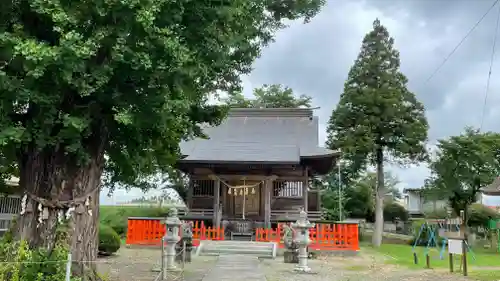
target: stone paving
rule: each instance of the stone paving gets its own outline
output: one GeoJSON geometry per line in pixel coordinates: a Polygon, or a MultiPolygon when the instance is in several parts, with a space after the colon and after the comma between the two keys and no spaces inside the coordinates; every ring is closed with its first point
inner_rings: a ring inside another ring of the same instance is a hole
{"type": "Polygon", "coordinates": [[[235,280],[256,281],[265,281],[267,280],[262,270],[260,270],[260,263],[257,257],[253,256],[245,255],[220,255],[214,267],[201,281],[231,281],[235,280]]]}

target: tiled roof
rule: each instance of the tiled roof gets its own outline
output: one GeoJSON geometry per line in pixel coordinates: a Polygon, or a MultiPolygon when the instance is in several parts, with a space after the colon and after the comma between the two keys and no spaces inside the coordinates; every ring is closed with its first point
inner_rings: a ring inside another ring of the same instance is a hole
{"type": "Polygon", "coordinates": [[[203,131],[209,136],[209,140],[199,139],[181,143],[181,152],[184,156],[183,161],[219,162],[265,162],[298,163],[301,158],[329,157],[337,153],[318,146],[318,118],[314,116],[311,109],[233,109],[225,120],[218,127],[208,127],[203,131]]]}

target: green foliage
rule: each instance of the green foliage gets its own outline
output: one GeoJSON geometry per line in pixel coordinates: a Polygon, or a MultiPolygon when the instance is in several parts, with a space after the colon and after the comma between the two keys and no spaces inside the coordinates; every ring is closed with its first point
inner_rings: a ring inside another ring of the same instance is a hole
{"type": "MultiPolygon", "coordinates": [[[[368,172],[353,182],[349,187],[345,188],[346,195],[349,199],[346,203],[345,208],[352,218],[365,218],[370,221],[373,221],[374,217],[374,199],[377,182],[376,174],[372,172],[368,172]]],[[[399,198],[401,194],[397,186],[399,184],[399,180],[389,172],[384,172],[386,180],[385,182],[387,193],[391,193],[394,198],[399,198]]],[[[389,222],[392,219],[388,219],[389,222]]]]}
{"type": "Polygon", "coordinates": [[[321,197],[322,201],[322,205],[324,209],[325,213],[325,219],[330,220],[336,221],[340,221],[344,219],[350,215],[345,207],[347,202],[350,200],[343,191],[340,195],[338,190],[326,189],[321,197]],[[340,212],[340,208],[342,208],[342,218],[340,212]]]}
{"type": "Polygon", "coordinates": [[[253,93],[254,97],[253,99],[247,99],[241,92],[231,93],[228,98],[224,99],[225,103],[231,107],[242,108],[296,108],[303,107],[310,108],[312,105],[312,97],[304,95],[297,97],[294,94],[292,89],[278,84],[274,84],[272,85],[264,85],[263,87],[254,89],[253,93]]]}
{"type": "Polygon", "coordinates": [[[400,63],[399,52],[394,49],[394,40],[389,35],[388,31],[377,18],[373,25],[373,30],[367,34],[363,40],[361,51],[350,71],[338,104],[332,113],[327,130],[328,134],[327,145],[332,149],[340,148],[354,179],[370,164],[377,165],[390,159],[401,163],[422,161],[426,156],[425,143],[427,139],[428,124],[425,116],[424,107],[407,88],[408,79],[399,71],[400,63]],[[387,158],[384,154],[392,156],[387,158]]]}
{"type": "Polygon", "coordinates": [[[425,224],[425,220],[417,220],[413,222],[414,235],[412,239],[408,241],[408,245],[415,245],[415,241],[417,241],[416,246],[428,246],[432,247],[439,246],[444,242],[444,238],[438,236],[438,228],[436,227],[432,228],[428,227],[421,227],[425,224]],[[434,239],[430,242],[431,237],[431,233],[434,233],[434,239]]]}
{"type": "MultiPolygon", "coordinates": [[[[67,245],[57,243],[52,252],[48,253],[43,249],[39,249],[33,250],[29,248],[27,241],[13,241],[11,235],[6,235],[0,243],[0,258],[2,262],[0,265],[0,280],[7,281],[58,281],[65,280],[67,259],[69,250],[67,245]]],[[[72,278],[71,281],[78,281],[81,279],[72,278]]]]}
{"type": "Polygon", "coordinates": [[[395,222],[397,220],[403,221],[407,221],[409,217],[409,215],[406,209],[401,205],[397,203],[393,202],[390,202],[384,205],[384,220],[387,221],[395,222]]]}
{"type": "Polygon", "coordinates": [[[179,157],[179,142],[184,139],[203,135],[199,123],[218,124],[226,114],[226,106],[208,105],[209,96],[217,91],[234,91],[240,88],[240,75],[249,73],[253,62],[260,54],[261,49],[271,42],[276,31],[285,27],[284,21],[303,18],[306,22],[319,11],[325,0],[259,1],[132,1],[93,1],[22,0],[8,2],[0,14],[0,89],[0,167],[8,170],[27,154],[42,150],[48,155],[64,155],[66,162],[81,166],[82,159],[107,157],[105,181],[110,185],[119,182],[126,186],[147,186],[147,176],[159,171],[168,172],[179,157]]]}
{"type": "Polygon", "coordinates": [[[100,211],[100,223],[110,227],[121,237],[125,237],[127,232],[128,217],[166,217],[168,214],[168,208],[148,207],[122,206],[101,206],[100,211]]]}
{"type": "Polygon", "coordinates": [[[101,223],[99,226],[99,247],[98,245],[99,254],[108,256],[113,254],[117,252],[120,248],[121,244],[121,240],[120,237],[114,229],[109,226],[106,225],[101,223]]]}
{"type": "Polygon", "coordinates": [[[500,214],[494,210],[491,209],[481,204],[472,204],[469,209],[468,225],[472,227],[479,227],[477,226],[487,227],[490,220],[493,219],[500,219],[500,214]]]}
{"type": "Polygon", "coordinates": [[[460,214],[460,210],[466,210],[468,206],[475,202],[482,187],[491,183],[500,174],[500,134],[489,132],[481,133],[468,127],[465,132],[459,136],[453,136],[448,139],[439,140],[436,158],[432,162],[430,166],[431,170],[431,176],[426,185],[427,192],[441,198],[449,198],[450,204],[456,214],[460,214]]]}

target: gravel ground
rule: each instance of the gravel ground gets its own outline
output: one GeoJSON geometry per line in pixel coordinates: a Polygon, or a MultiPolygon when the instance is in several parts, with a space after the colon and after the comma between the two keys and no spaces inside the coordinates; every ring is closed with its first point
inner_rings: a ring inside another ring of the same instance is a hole
{"type": "Polygon", "coordinates": [[[315,260],[310,260],[309,264],[312,270],[311,274],[298,274],[293,271],[294,264],[284,264],[281,257],[274,260],[261,260],[261,267],[265,272],[268,281],[364,281],[368,280],[373,281],[456,281],[474,280],[457,275],[452,275],[445,272],[441,272],[429,270],[410,270],[396,266],[385,264],[383,258],[367,254],[360,255],[352,257],[320,257],[315,260]]]}
{"type": "MultiPolygon", "coordinates": [[[[353,257],[335,257],[331,256],[310,260],[309,264],[313,271],[311,274],[298,274],[293,271],[294,265],[283,263],[283,257],[278,257],[274,260],[265,259],[260,261],[259,267],[265,274],[268,281],[392,281],[469,281],[474,279],[466,278],[457,274],[450,274],[444,271],[422,270],[410,270],[393,265],[386,264],[383,257],[371,255],[367,252],[353,257]]],[[[159,273],[151,270],[159,267],[160,259],[160,251],[156,249],[134,249],[122,248],[116,256],[99,259],[98,270],[107,281],[154,281],[159,273]]],[[[214,266],[218,257],[193,257],[193,262],[185,265],[180,272],[169,276],[169,281],[202,281],[214,266]]],[[[233,280],[239,280],[236,275],[233,280]]]]}
{"type": "MultiPolygon", "coordinates": [[[[154,281],[160,272],[153,271],[160,267],[160,260],[161,253],[159,249],[127,248],[123,247],[117,254],[111,257],[98,259],[98,270],[105,281],[154,281]]],[[[183,266],[179,265],[180,271],[176,273],[169,274],[168,281],[201,281],[208,271],[212,268],[216,261],[216,257],[193,257],[192,263],[187,263],[183,266]]]]}

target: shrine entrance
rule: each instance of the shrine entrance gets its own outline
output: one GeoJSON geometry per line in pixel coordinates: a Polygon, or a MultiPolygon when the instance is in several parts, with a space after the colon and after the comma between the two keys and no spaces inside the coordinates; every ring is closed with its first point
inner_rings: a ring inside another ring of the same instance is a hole
{"type": "Polygon", "coordinates": [[[251,185],[256,185],[255,187],[249,188],[244,188],[239,190],[237,195],[234,193],[234,204],[235,216],[239,218],[245,219],[251,217],[256,217],[260,215],[260,209],[261,201],[260,203],[261,193],[261,183],[257,182],[249,183],[247,184],[251,185]]]}
{"type": "Polygon", "coordinates": [[[261,205],[261,193],[262,181],[236,181],[231,183],[231,187],[228,188],[228,192],[227,196],[232,198],[232,207],[235,218],[241,219],[256,218],[261,215],[260,209],[261,205]]]}

